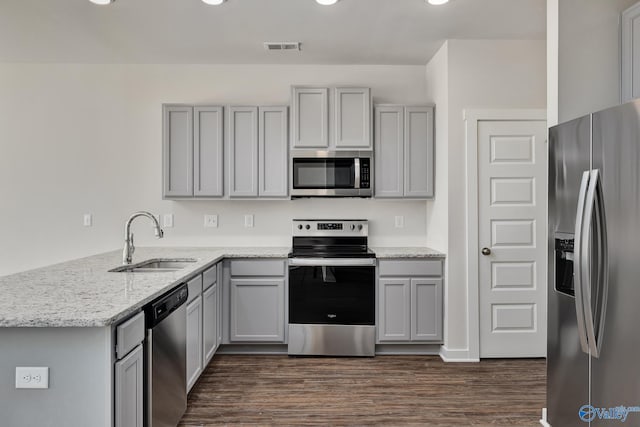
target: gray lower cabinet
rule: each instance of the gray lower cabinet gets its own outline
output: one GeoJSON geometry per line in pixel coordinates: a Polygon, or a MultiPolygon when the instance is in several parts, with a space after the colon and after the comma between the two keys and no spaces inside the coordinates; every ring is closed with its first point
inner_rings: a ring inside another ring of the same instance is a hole
{"type": "Polygon", "coordinates": [[[375,197],[384,198],[432,198],[434,194],[435,163],[434,158],[434,106],[427,106],[378,105],[374,107],[375,122],[374,142],[375,158],[375,197]]]}
{"type": "Polygon", "coordinates": [[[234,343],[246,342],[279,343],[285,343],[285,313],[286,261],[281,259],[234,259],[229,262],[229,280],[228,284],[229,306],[228,316],[229,334],[229,342],[234,343]]]}
{"type": "Polygon", "coordinates": [[[284,293],[285,283],[284,279],[264,278],[246,278],[236,279],[232,278],[230,282],[230,304],[230,342],[284,342],[284,331],[285,327],[284,320],[284,293]]]}
{"type": "Polygon", "coordinates": [[[219,288],[216,282],[202,293],[203,311],[203,353],[204,367],[208,364],[212,358],[220,343],[219,338],[219,288]]]}
{"type": "Polygon", "coordinates": [[[196,106],[164,104],[163,109],[163,198],[223,197],[223,106],[196,106]]]}
{"type": "Polygon", "coordinates": [[[189,293],[186,310],[187,322],[187,392],[189,392],[213,357],[221,341],[220,337],[221,333],[220,326],[220,307],[218,277],[220,271],[218,263],[187,282],[189,293]]]}
{"type": "Polygon", "coordinates": [[[187,348],[187,359],[186,364],[187,368],[187,392],[189,392],[201,374],[203,369],[203,324],[202,295],[199,295],[188,304],[186,309],[187,323],[187,340],[186,344],[187,348]]]}
{"type": "Polygon", "coordinates": [[[143,394],[144,386],[143,382],[144,374],[144,366],[143,347],[140,343],[138,346],[122,359],[115,363],[115,427],[143,427],[143,394]]]}
{"type": "Polygon", "coordinates": [[[378,323],[378,342],[441,342],[443,337],[443,295],[442,260],[381,260],[379,264],[378,323]]]}
{"type": "Polygon", "coordinates": [[[114,369],[114,384],[115,388],[114,401],[115,427],[143,427],[143,420],[144,404],[143,400],[144,386],[144,360],[143,343],[145,330],[144,313],[141,312],[115,327],[116,347],[114,369]]]}

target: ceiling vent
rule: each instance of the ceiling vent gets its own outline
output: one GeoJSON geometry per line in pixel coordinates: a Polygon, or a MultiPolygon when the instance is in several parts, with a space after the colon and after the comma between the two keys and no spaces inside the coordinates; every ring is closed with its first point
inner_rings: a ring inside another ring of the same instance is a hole
{"type": "Polygon", "coordinates": [[[287,50],[294,51],[301,51],[300,45],[301,47],[301,42],[264,42],[264,46],[266,50],[275,51],[283,51],[287,50]]]}

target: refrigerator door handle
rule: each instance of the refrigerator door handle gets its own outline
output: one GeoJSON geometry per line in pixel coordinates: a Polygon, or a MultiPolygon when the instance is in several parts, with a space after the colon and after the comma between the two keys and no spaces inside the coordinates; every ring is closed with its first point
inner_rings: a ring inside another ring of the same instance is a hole
{"type": "Polygon", "coordinates": [[[589,185],[590,171],[584,171],[582,177],[578,199],[576,215],[574,239],[574,252],[575,256],[574,263],[574,287],[575,297],[574,297],[576,312],[578,332],[581,348],[584,353],[589,354],[589,347],[587,339],[585,324],[585,315],[583,297],[583,282],[582,278],[583,252],[582,250],[583,244],[582,240],[584,213],[587,189],[589,185]]]}
{"type": "Polygon", "coordinates": [[[590,174],[589,185],[587,193],[584,216],[586,220],[582,232],[581,240],[583,244],[581,250],[582,262],[581,266],[583,278],[588,278],[583,281],[583,302],[587,339],[591,356],[598,358],[600,354],[603,335],[606,304],[608,289],[608,267],[606,222],[602,186],[598,170],[592,170],[590,174]],[[595,289],[592,283],[592,257],[591,234],[594,212],[596,217],[596,224],[597,260],[595,289]],[[595,293],[597,306],[593,308],[593,293],[595,293]],[[597,331],[596,330],[596,319],[598,320],[597,331]]]}

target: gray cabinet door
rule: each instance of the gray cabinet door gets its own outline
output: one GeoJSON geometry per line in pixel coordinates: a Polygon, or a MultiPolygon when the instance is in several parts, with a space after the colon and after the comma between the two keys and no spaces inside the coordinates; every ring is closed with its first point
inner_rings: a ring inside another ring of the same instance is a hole
{"type": "Polygon", "coordinates": [[[203,355],[202,344],[203,340],[202,327],[202,296],[200,295],[190,303],[186,308],[187,324],[186,323],[187,333],[186,351],[187,357],[186,366],[187,372],[187,392],[189,392],[201,374],[203,367],[203,355]]]}
{"type": "Polygon", "coordinates": [[[368,150],[372,149],[371,132],[371,105],[370,88],[334,88],[334,109],[335,117],[334,126],[335,136],[334,143],[336,149],[347,149],[368,150]]]}
{"type": "Polygon", "coordinates": [[[443,303],[442,290],[442,279],[413,278],[411,280],[411,340],[416,341],[442,341],[442,307],[443,303]]]}
{"type": "Polygon", "coordinates": [[[378,331],[378,342],[403,341],[409,341],[411,338],[411,307],[410,303],[411,293],[411,279],[407,278],[381,278],[379,281],[379,308],[378,331]]]}
{"type": "Polygon", "coordinates": [[[223,197],[223,106],[204,106],[202,107],[194,107],[194,124],[193,137],[194,155],[193,159],[194,175],[194,196],[205,197],[223,197]]]}
{"type": "Polygon", "coordinates": [[[193,108],[188,106],[172,105],[163,105],[163,197],[180,197],[193,196],[193,108]]]}
{"type": "Polygon", "coordinates": [[[318,88],[292,87],[292,148],[328,148],[329,144],[329,138],[328,134],[329,124],[328,120],[329,116],[328,111],[328,88],[318,88]]]}
{"type": "Polygon", "coordinates": [[[143,427],[143,393],[144,387],[143,380],[144,362],[142,345],[139,345],[121,360],[115,363],[114,369],[115,381],[115,427],[143,427]]]}
{"type": "Polygon", "coordinates": [[[218,301],[219,295],[217,282],[205,291],[202,296],[203,312],[203,369],[205,368],[212,358],[218,346],[218,301]]]}
{"type": "Polygon", "coordinates": [[[258,130],[257,107],[228,107],[228,122],[227,130],[228,134],[229,166],[229,197],[258,197],[258,130]]]}
{"type": "Polygon", "coordinates": [[[284,320],[285,316],[284,297],[284,279],[241,278],[243,279],[230,279],[230,342],[284,342],[284,320]]]}
{"type": "Polygon", "coordinates": [[[375,197],[403,197],[404,193],[404,106],[376,106],[375,111],[375,197]]]}
{"type": "Polygon", "coordinates": [[[288,107],[259,107],[259,197],[286,197],[288,193],[288,107]]]}
{"type": "Polygon", "coordinates": [[[405,142],[404,155],[405,161],[404,196],[411,198],[429,198],[434,196],[434,175],[433,112],[433,107],[405,107],[405,142]]]}

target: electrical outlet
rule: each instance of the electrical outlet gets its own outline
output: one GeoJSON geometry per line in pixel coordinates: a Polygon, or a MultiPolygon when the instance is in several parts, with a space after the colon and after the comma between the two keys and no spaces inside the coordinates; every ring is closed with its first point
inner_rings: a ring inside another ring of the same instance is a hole
{"type": "Polygon", "coordinates": [[[245,228],[252,228],[254,225],[254,215],[250,214],[248,214],[244,216],[244,224],[245,228]]]}
{"type": "Polygon", "coordinates": [[[164,214],[163,217],[163,227],[165,227],[170,228],[174,226],[174,219],[173,214],[169,213],[170,214],[164,214]]]}
{"type": "Polygon", "coordinates": [[[205,213],[204,218],[204,227],[218,228],[218,215],[212,214],[214,215],[206,215],[205,213]]]}
{"type": "Polygon", "coordinates": [[[404,228],[404,216],[395,216],[395,227],[398,228],[404,228]]]}
{"type": "Polygon", "coordinates": [[[49,367],[16,367],[15,388],[47,389],[49,386],[49,367]]]}
{"type": "Polygon", "coordinates": [[[83,217],[83,224],[85,227],[89,227],[92,226],[92,214],[88,213],[85,213],[83,217]]]}

